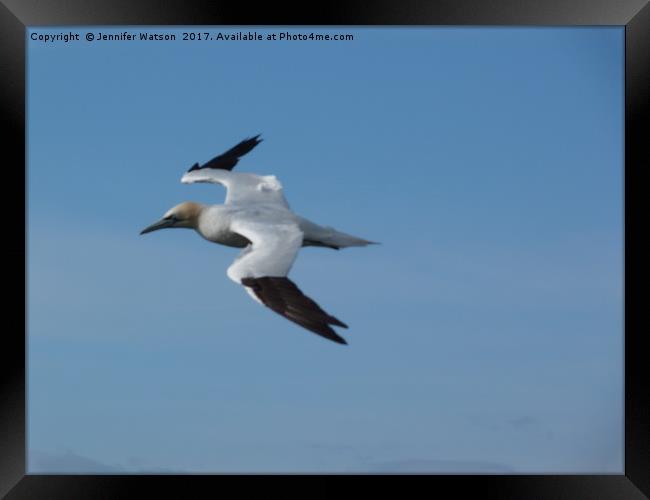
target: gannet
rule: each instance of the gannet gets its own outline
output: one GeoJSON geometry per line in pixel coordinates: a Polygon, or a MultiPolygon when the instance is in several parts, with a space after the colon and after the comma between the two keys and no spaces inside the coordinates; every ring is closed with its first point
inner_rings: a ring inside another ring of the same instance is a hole
{"type": "Polygon", "coordinates": [[[182,203],[168,210],[160,220],[142,230],[140,235],[165,228],[184,228],[193,229],[206,240],[223,245],[243,249],[227,271],[227,276],[244,288],[253,299],[289,320],[321,336],[338,343],[347,344],[346,340],[337,334],[330,325],[347,328],[346,324],[326,312],[315,302],[304,294],[287,276],[302,246],[316,246],[334,249],[367,245],[376,243],[341,232],[331,227],[318,225],[294,213],[284,197],[282,183],[273,175],[231,172],[240,159],[262,141],[259,134],[247,139],[202,165],[195,163],[181,178],[182,183],[211,183],[224,185],[227,191],[224,205],[207,205],[190,201],[182,203]]]}

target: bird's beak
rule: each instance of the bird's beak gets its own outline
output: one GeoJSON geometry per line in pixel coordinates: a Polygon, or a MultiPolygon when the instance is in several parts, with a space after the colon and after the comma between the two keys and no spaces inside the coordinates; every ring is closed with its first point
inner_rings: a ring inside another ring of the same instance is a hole
{"type": "Polygon", "coordinates": [[[173,227],[175,221],[172,217],[172,219],[164,219],[160,220],[142,230],[139,235],[142,235],[157,230],[166,228],[173,227]]]}

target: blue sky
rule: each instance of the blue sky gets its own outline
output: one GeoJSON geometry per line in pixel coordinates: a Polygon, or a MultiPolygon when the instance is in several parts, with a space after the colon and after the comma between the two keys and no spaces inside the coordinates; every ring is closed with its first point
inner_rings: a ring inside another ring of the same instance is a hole
{"type": "Polygon", "coordinates": [[[354,33],[354,41],[252,42],[181,41],[182,28],[46,28],[31,29],[37,33],[79,32],[81,42],[28,42],[28,437],[30,472],[483,472],[488,473],[623,472],[622,192],[623,185],[623,28],[299,28],[293,32],[354,33]],[[179,184],[180,177],[193,163],[205,161],[257,132],[266,140],[239,163],[236,170],[278,175],[293,210],[312,220],[383,244],[341,251],[303,248],[290,275],[302,290],[351,327],[343,332],[348,347],[325,341],[260,306],[224,274],[239,250],[209,244],[191,231],[173,230],[139,236],[139,231],[182,200],[221,204],[225,191],[219,186],[179,184]],[[176,42],[86,42],[85,33],[177,32],[176,42]]]}

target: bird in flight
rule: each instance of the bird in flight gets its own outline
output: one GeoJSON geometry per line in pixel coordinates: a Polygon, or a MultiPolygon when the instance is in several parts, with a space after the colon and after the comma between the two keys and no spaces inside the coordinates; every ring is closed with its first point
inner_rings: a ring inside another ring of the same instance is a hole
{"type": "Polygon", "coordinates": [[[224,185],[227,191],[224,205],[208,205],[192,202],[184,202],[168,210],[160,220],[142,230],[142,234],[166,228],[192,228],[206,240],[231,247],[244,248],[227,271],[228,277],[245,288],[251,297],[270,309],[310,331],[335,342],[348,344],[331,326],[348,328],[346,324],[326,312],[314,301],[305,295],[287,275],[301,247],[314,246],[335,249],[373,244],[373,242],[338,231],[331,227],[319,225],[295,214],[290,208],[283,194],[282,185],[275,176],[232,172],[241,157],[248,153],[262,141],[259,135],[242,141],[232,148],[202,165],[194,164],[181,178],[182,183],[211,183],[224,185]]]}

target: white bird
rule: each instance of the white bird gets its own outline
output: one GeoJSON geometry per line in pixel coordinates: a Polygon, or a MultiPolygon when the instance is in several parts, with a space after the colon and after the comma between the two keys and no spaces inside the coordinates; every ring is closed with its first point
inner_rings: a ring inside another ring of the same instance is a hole
{"type": "Polygon", "coordinates": [[[226,246],[244,248],[227,271],[228,277],[245,288],[254,299],[277,313],[309,330],[335,342],[348,343],[334,331],[331,325],[347,328],[346,324],[323,310],[300,290],[287,276],[300,248],[304,246],[317,246],[335,249],[356,246],[364,246],[375,243],[312,222],[292,212],[283,194],[282,185],[275,176],[232,172],[240,157],[252,150],[261,140],[258,135],[245,140],[201,166],[195,163],[181,179],[181,183],[214,183],[224,185],[227,190],[225,205],[207,205],[186,201],[168,210],[161,220],[142,230],[142,234],[165,228],[188,228],[196,230],[206,240],[226,246]]]}

